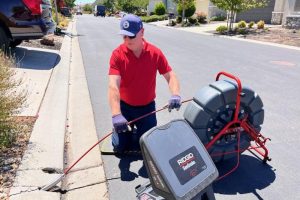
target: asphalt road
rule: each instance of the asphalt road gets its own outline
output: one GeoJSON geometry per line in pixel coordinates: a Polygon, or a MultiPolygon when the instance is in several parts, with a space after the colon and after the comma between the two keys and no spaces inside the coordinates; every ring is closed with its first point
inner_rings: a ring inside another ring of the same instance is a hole
{"type": "MultiPolygon", "coordinates": [[[[265,119],[262,128],[263,135],[273,140],[267,144],[272,161],[265,165],[258,159],[251,154],[247,152],[241,156],[240,167],[231,175],[214,184],[216,199],[228,200],[277,199],[300,199],[300,189],[299,185],[300,175],[300,163],[298,158],[300,137],[300,107],[298,103],[300,98],[300,51],[277,47],[234,40],[213,36],[202,35],[173,29],[158,27],[151,25],[145,25],[145,38],[162,49],[180,80],[183,99],[192,98],[196,91],[214,81],[216,74],[220,71],[227,71],[239,77],[243,85],[247,85],[259,94],[264,103],[265,119]]],[[[97,18],[91,15],[78,16],[77,23],[77,30],[89,87],[95,118],[97,131],[99,138],[111,130],[111,117],[107,97],[108,78],[107,77],[109,60],[112,50],[122,42],[122,38],[118,34],[119,20],[112,18],[97,18]]],[[[135,158],[120,159],[113,156],[102,156],[108,181],[110,199],[115,200],[135,199],[134,187],[145,182],[145,171],[141,169],[142,161],[135,158]]],[[[160,75],[157,82],[157,96],[156,103],[158,108],[166,103],[170,95],[166,83],[160,75]]],[[[182,118],[185,105],[179,112],[175,113],[162,112],[157,115],[159,124],[163,124],[174,118],[182,118]]],[[[221,174],[231,169],[235,164],[234,160],[218,165],[221,174]]]]}

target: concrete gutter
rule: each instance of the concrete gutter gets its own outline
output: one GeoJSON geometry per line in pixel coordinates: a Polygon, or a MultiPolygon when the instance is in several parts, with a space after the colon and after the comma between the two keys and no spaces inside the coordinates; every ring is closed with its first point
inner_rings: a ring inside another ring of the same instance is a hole
{"type": "MultiPolygon", "coordinates": [[[[67,166],[71,165],[93,145],[98,141],[90,97],[81,53],[77,36],[72,38],[72,50],[70,80],[69,113],[68,111],[68,129],[66,139],[66,144],[67,158],[67,166]]],[[[88,200],[104,200],[108,199],[107,185],[103,165],[101,158],[99,146],[96,146],[93,150],[88,153],[69,173],[64,182],[62,187],[68,192],[62,196],[62,200],[79,200],[83,199],[88,200]]],[[[74,24],[72,34],[75,36],[77,35],[76,28],[76,24],[74,24]]]]}
{"type": "MultiPolygon", "coordinates": [[[[58,192],[51,192],[39,190],[39,188],[50,183],[62,174],[64,168],[77,159],[91,146],[97,142],[94,119],[87,86],[84,69],[81,58],[81,54],[77,38],[71,36],[76,35],[75,22],[70,22],[67,32],[73,34],[65,36],[63,42],[59,55],[60,61],[48,75],[50,79],[48,84],[40,84],[37,90],[45,92],[44,98],[35,99],[34,102],[42,101],[36,122],[34,126],[28,146],[16,175],[15,181],[9,195],[9,200],[26,200],[39,199],[43,200],[78,199],[108,199],[107,192],[106,180],[99,151],[97,148],[88,154],[67,176],[63,181],[56,186],[62,189],[58,192]],[[66,194],[60,192],[64,190],[66,194]]],[[[38,70],[27,72],[29,77],[31,73],[38,73],[38,70]]],[[[28,106],[31,107],[38,107],[35,103],[28,106]]]]}

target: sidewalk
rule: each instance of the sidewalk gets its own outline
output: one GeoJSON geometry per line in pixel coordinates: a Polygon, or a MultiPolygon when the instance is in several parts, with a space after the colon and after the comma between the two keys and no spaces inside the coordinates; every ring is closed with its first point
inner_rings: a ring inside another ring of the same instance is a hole
{"type": "MultiPolygon", "coordinates": [[[[93,115],[85,76],[84,67],[82,63],[79,45],[76,37],[70,37],[65,35],[60,52],[41,49],[20,48],[19,51],[30,52],[25,54],[18,73],[25,75],[25,83],[29,92],[28,107],[24,109],[21,115],[30,116],[38,116],[32,132],[28,147],[24,155],[16,175],[15,181],[11,189],[9,199],[13,200],[52,199],[50,200],[70,199],[74,200],[78,199],[88,199],[92,200],[99,199],[103,200],[108,199],[107,192],[106,180],[98,147],[94,148],[81,162],[80,161],[58,185],[57,192],[51,192],[39,190],[40,187],[49,184],[60,176],[65,168],[69,166],[74,162],[90,147],[97,142],[98,139],[96,134],[93,115]]],[[[72,21],[66,31],[76,36],[76,24],[72,21]]]]}

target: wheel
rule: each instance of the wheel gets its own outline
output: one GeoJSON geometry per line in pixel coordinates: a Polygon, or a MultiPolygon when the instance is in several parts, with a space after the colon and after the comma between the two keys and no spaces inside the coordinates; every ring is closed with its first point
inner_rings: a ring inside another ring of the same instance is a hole
{"type": "Polygon", "coordinates": [[[9,38],[6,33],[4,29],[0,26],[0,47],[2,51],[3,49],[6,53],[8,51],[9,47],[9,38]]]}
{"type": "Polygon", "coordinates": [[[9,46],[13,48],[14,48],[22,43],[23,40],[16,39],[18,40],[14,40],[10,42],[9,46]]]}
{"type": "MultiPolygon", "coordinates": [[[[184,117],[193,129],[204,145],[208,144],[216,134],[220,132],[223,127],[233,120],[235,110],[237,89],[236,84],[230,81],[224,80],[219,80],[199,90],[194,97],[192,102],[189,103],[184,113],[184,117]]],[[[259,96],[254,91],[247,87],[243,87],[242,91],[239,116],[239,119],[243,119],[247,113],[248,117],[248,122],[259,132],[264,119],[264,113],[263,104],[259,96]]],[[[218,162],[229,159],[236,156],[236,153],[219,155],[222,153],[234,151],[238,148],[237,140],[238,142],[237,134],[232,133],[222,137],[213,145],[208,150],[214,162],[218,162]]],[[[240,150],[246,150],[250,145],[251,139],[247,133],[242,132],[240,136],[240,150]]]]}

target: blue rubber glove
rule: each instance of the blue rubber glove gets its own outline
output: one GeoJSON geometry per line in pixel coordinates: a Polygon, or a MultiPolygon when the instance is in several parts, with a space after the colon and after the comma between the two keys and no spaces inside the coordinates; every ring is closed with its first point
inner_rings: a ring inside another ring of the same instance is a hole
{"type": "Polygon", "coordinates": [[[128,124],[127,126],[128,121],[126,119],[122,114],[117,114],[119,115],[116,115],[112,117],[112,121],[114,128],[117,133],[125,132],[128,131],[128,124]]]}
{"type": "Polygon", "coordinates": [[[181,97],[178,95],[172,95],[169,101],[168,109],[170,113],[172,109],[176,108],[178,110],[180,109],[181,103],[181,97]]]}

